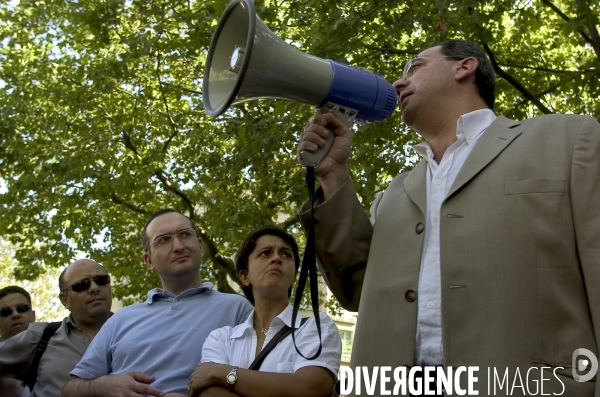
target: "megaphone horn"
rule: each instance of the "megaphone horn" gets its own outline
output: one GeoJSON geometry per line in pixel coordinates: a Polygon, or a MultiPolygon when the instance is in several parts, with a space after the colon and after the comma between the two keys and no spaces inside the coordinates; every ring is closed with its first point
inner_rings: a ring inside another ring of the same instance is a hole
{"type": "MultiPolygon", "coordinates": [[[[354,119],[359,122],[380,121],[390,116],[396,108],[397,96],[394,87],[378,74],[330,60],[326,60],[304,53],[289,45],[268,29],[256,14],[252,0],[232,0],[227,6],[219,22],[211,43],[205,68],[203,83],[203,102],[207,113],[214,117],[222,115],[231,105],[254,99],[267,98],[280,98],[308,104],[326,111],[335,111],[349,125],[354,119]]],[[[328,146],[323,156],[328,152],[328,146]]]]}

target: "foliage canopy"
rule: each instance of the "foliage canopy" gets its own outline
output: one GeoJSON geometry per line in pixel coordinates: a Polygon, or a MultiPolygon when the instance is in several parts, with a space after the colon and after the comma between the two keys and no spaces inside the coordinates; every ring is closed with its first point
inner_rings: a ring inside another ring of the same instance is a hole
{"type": "MultiPolygon", "coordinates": [[[[313,111],[308,105],[272,100],[247,102],[233,108],[217,120],[208,117],[201,106],[202,76],[210,39],[227,1],[221,0],[140,1],[136,0],[3,0],[0,12],[0,200],[2,237],[16,247],[17,277],[33,279],[47,267],[58,267],[71,261],[77,248],[107,266],[113,276],[125,283],[116,287],[114,296],[139,298],[159,280],[142,266],[139,232],[150,213],[167,206],[185,212],[197,221],[207,249],[204,277],[217,282],[220,289],[227,290],[226,275],[236,278],[230,257],[247,233],[265,223],[278,223],[299,235],[295,212],[306,196],[302,172],[295,160],[296,138],[313,111]]],[[[370,69],[394,81],[411,55],[446,38],[464,38],[482,45],[494,61],[499,82],[496,112],[517,120],[549,112],[588,114],[600,120],[600,38],[598,34],[599,2],[590,0],[435,0],[411,1],[263,0],[256,3],[257,14],[277,35],[304,52],[370,69]]],[[[409,145],[418,140],[401,122],[399,112],[385,122],[359,126],[351,166],[358,192],[367,209],[375,192],[384,188],[393,176],[414,164],[409,145]]]]}

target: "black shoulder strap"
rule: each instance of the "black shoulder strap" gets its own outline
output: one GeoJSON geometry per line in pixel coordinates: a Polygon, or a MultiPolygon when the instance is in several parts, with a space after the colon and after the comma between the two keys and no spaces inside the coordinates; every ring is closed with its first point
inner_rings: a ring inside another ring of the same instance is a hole
{"type": "Polygon", "coordinates": [[[314,167],[307,167],[306,178],[309,193],[310,211],[310,222],[309,229],[306,240],[306,245],[302,264],[300,268],[300,274],[297,283],[292,313],[292,324],[294,324],[299,313],[303,294],[307,279],[309,282],[311,305],[313,310],[316,327],[319,340],[319,347],[315,354],[311,357],[307,357],[301,353],[296,344],[295,333],[296,327],[292,328],[292,337],[295,350],[302,357],[308,360],[313,360],[320,356],[322,348],[322,340],[319,310],[319,297],[317,271],[317,259],[315,229],[315,218],[314,214],[315,206],[315,198],[314,194],[315,186],[315,182],[314,167]]]}
{"type": "Polygon", "coordinates": [[[42,356],[47,347],[48,343],[50,339],[55,333],[61,325],[63,323],[59,321],[60,322],[54,322],[48,323],[44,330],[41,338],[37,345],[34,353],[34,357],[29,367],[25,373],[23,381],[23,384],[28,387],[31,392],[37,380],[38,369],[40,362],[42,356]]]}
{"type": "MultiPolygon", "coordinates": [[[[271,340],[261,351],[252,363],[249,368],[251,370],[259,370],[259,369],[267,355],[277,344],[292,332],[292,328],[285,325],[271,340]]],[[[309,319],[307,317],[301,319],[301,326],[309,319]]]]}

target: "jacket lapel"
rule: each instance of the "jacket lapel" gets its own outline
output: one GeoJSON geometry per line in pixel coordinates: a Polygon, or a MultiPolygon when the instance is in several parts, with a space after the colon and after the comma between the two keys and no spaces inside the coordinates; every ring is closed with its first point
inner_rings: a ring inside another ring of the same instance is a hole
{"type": "Polygon", "coordinates": [[[494,121],[476,144],[463,165],[448,193],[447,199],[473,178],[497,156],[518,136],[523,132],[518,127],[520,123],[501,116],[494,120],[494,121]]]}
{"type": "Polygon", "coordinates": [[[427,163],[423,158],[412,171],[407,176],[404,181],[404,188],[407,194],[410,198],[419,208],[423,214],[426,214],[426,205],[427,201],[426,196],[426,181],[427,163]]]}

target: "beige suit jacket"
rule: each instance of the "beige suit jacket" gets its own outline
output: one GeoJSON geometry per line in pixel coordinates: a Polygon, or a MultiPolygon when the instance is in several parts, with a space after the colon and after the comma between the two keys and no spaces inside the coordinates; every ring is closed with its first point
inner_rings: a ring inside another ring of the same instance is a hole
{"type": "MultiPolygon", "coordinates": [[[[479,366],[478,395],[531,395],[540,383],[540,368],[545,367],[544,393],[575,397],[600,396],[595,380],[584,383],[575,382],[572,373],[572,355],[576,348],[585,348],[597,355],[600,336],[600,124],[587,116],[546,115],[520,123],[499,116],[486,131],[464,164],[441,207],[440,241],[441,245],[442,322],[444,367],[479,366]],[[494,380],[488,379],[487,368],[496,369],[501,379],[508,368],[508,385],[488,391],[494,380]],[[513,388],[518,370],[524,386],[513,388]]],[[[417,296],[426,211],[426,164],[422,160],[412,171],[398,175],[371,208],[373,227],[358,200],[351,182],[347,183],[325,202],[320,198],[315,208],[318,260],[331,290],[347,310],[359,311],[351,366],[413,366],[417,320],[417,296]]],[[[306,202],[299,214],[303,224],[308,225],[308,206],[306,202]]]]}

